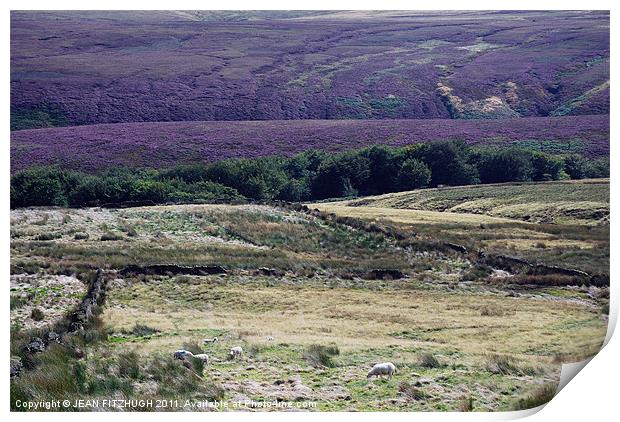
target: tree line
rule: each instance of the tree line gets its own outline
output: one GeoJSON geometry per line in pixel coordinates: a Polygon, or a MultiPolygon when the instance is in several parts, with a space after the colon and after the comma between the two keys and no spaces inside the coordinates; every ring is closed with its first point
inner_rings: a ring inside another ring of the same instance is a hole
{"type": "Polygon", "coordinates": [[[414,144],[403,147],[376,146],[340,153],[312,150],[289,157],[274,156],[246,159],[230,159],[208,164],[181,165],[165,169],[114,168],[93,175],[64,169],[58,166],[35,167],[15,173],[11,178],[11,207],[44,206],[64,206],[81,207],[133,201],[149,201],[156,203],[204,202],[248,199],[265,200],[305,201],[379,194],[446,185],[454,186],[491,183],[536,181],[609,177],[609,159],[591,159],[575,154],[561,156],[512,147],[470,146],[460,140],[434,143],[414,144]]]}

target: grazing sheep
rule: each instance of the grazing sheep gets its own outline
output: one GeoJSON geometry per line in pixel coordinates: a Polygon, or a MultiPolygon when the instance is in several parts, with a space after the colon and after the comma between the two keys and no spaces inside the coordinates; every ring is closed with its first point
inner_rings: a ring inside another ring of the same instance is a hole
{"type": "Polygon", "coordinates": [[[182,349],[178,349],[180,350],[176,350],[173,354],[173,357],[176,359],[183,360],[187,359],[186,358],[194,356],[192,352],[182,349]]]}
{"type": "Polygon", "coordinates": [[[209,357],[208,355],[203,353],[204,354],[199,354],[193,355],[193,357],[201,360],[205,365],[209,363],[209,357]]]}
{"type": "Polygon", "coordinates": [[[368,379],[374,376],[379,377],[383,375],[387,375],[390,380],[396,371],[396,368],[394,364],[390,362],[385,363],[380,363],[373,366],[373,367],[367,375],[368,379]]]}
{"type": "Polygon", "coordinates": [[[242,348],[239,346],[235,346],[230,349],[230,355],[233,359],[236,356],[241,356],[243,352],[242,348]]]}
{"type": "Polygon", "coordinates": [[[274,337],[270,336],[269,336],[265,339],[268,341],[274,341],[274,337]]]}
{"type": "Polygon", "coordinates": [[[212,337],[214,338],[206,338],[203,340],[204,344],[210,343],[214,343],[218,341],[218,338],[216,337],[212,337]]]}

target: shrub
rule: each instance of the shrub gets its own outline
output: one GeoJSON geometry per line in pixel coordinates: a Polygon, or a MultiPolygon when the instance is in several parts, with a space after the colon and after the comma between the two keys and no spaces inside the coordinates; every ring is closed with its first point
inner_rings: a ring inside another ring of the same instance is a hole
{"type": "Polygon", "coordinates": [[[428,399],[429,395],[421,389],[416,387],[410,383],[405,381],[401,381],[398,386],[398,390],[402,393],[407,397],[413,400],[422,401],[428,399]]]}
{"type": "Polygon", "coordinates": [[[100,239],[102,241],[114,241],[123,240],[123,236],[122,235],[110,232],[103,233],[100,239]]]}
{"type": "Polygon", "coordinates": [[[514,410],[524,410],[534,408],[542,405],[547,403],[552,400],[555,395],[557,388],[555,385],[550,384],[546,384],[539,387],[533,392],[527,396],[518,400],[514,406],[514,410]]]}
{"type": "MultiPolygon", "coordinates": [[[[383,145],[376,145],[361,150],[360,154],[367,159],[369,172],[368,180],[361,190],[365,194],[378,194],[392,191],[396,185],[399,168],[401,168],[402,155],[400,150],[383,145]]],[[[430,180],[430,170],[426,167],[428,171],[429,180],[425,181],[427,185],[430,180]]],[[[418,187],[423,186],[416,186],[410,189],[418,187]]]]}
{"type": "Polygon", "coordinates": [[[310,198],[310,189],[308,184],[306,180],[291,179],[284,185],[278,194],[277,199],[293,202],[299,202],[310,198]]]}
{"type": "Polygon", "coordinates": [[[564,169],[564,161],[558,157],[540,152],[532,152],[532,159],[531,159],[534,172],[532,176],[533,180],[538,181],[553,180],[557,180],[561,178],[561,173],[564,169]]]}
{"type": "Polygon", "coordinates": [[[173,359],[171,356],[156,355],[145,368],[145,377],[153,380],[157,382],[158,390],[158,394],[165,397],[178,397],[184,394],[200,395],[210,400],[221,400],[226,392],[219,385],[211,383],[206,383],[202,377],[202,361],[199,359],[192,359],[192,366],[189,370],[178,360],[173,359]],[[200,361],[195,363],[195,367],[193,361],[200,361]]]}
{"type": "Polygon", "coordinates": [[[117,359],[119,374],[122,377],[128,377],[137,380],[142,378],[139,362],[140,362],[140,358],[136,352],[131,351],[129,352],[124,352],[120,354],[117,359]]]}
{"type": "Polygon", "coordinates": [[[264,349],[264,347],[260,345],[256,344],[252,344],[247,347],[247,354],[252,357],[257,357],[264,349]]]}
{"type": "MultiPolygon", "coordinates": [[[[59,397],[70,397],[83,391],[81,382],[85,379],[80,371],[84,368],[79,368],[69,349],[61,345],[51,344],[44,353],[36,354],[35,361],[30,369],[11,381],[10,391],[12,408],[16,407],[16,400],[55,400],[59,397]]],[[[13,410],[20,410],[18,407],[13,410]]]]}
{"type": "Polygon", "coordinates": [[[532,368],[524,366],[520,366],[513,357],[504,355],[492,355],[487,358],[486,369],[490,372],[503,375],[533,375],[537,372],[532,368]]]}
{"type": "Polygon", "coordinates": [[[427,368],[437,368],[441,367],[441,365],[439,361],[430,353],[422,353],[419,357],[419,362],[420,366],[427,368]]]}
{"type": "Polygon", "coordinates": [[[360,154],[352,152],[349,152],[331,157],[321,164],[312,182],[311,191],[313,198],[321,199],[325,198],[354,196],[360,188],[365,187],[370,175],[369,160],[360,154]]]}
{"type": "Polygon", "coordinates": [[[26,297],[14,295],[10,295],[10,310],[18,309],[22,307],[27,303],[28,303],[28,299],[26,297]]]}
{"type": "Polygon", "coordinates": [[[426,164],[431,170],[431,186],[444,185],[456,186],[461,185],[476,184],[480,182],[478,170],[471,162],[471,148],[465,142],[459,141],[451,141],[447,142],[440,142],[416,145],[416,148],[412,148],[405,152],[405,159],[415,158],[420,160],[426,164]]]}
{"type": "Polygon", "coordinates": [[[572,154],[564,157],[564,171],[568,174],[571,179],[582,179],[587,177],[587,171],[588,160],[581,156],[576,154],[572,154]]]}
{"type": "Polygon", "coordinates": [[[75,173],[66,171],[53,166],[51,167],[36,167],[23,171],[17,173],[11,177],[11,183],[10,196],[11,208],[35,206],[65,206],[69,205],[68,193],[78,184],[78,179],[75,173]]]}
{"type": "Polygon", "coordinates": [[[586,177],[591,178],[595,178],[610,177],[610,163],[609,158],[600,158],[602,159],[594,160],[589,162],[586,168],[586,177]]]}
{"type": "Polygon", "coordinates": [[[41,321],[43,320],[45,316],[43,312],[40,308],[36,307],[32,309],[31,314],[31,318],[35,321],[41,321]]]}
{"type": "Polygon", "coordinates": [[[399,190],[409,190],[426,187],[431,182],[431,171],[428,166],[421,161],[416,159],[409,159],[404,161],[398,172],[397,181],[397,186],[399,190]]]}
{"type": "Polygon", "coordinates": [[[83,331],[78,332],[77,338],[78,338],[80,342],[87,344],[101,342],[107,340],[109,333],[109,329],[105,325],[102,319],[98,315],[101,309],[95,306],[93,309],[94,317],[91,318],[83,331]]]}
{"type": "Polygon", "coordinates": [[[335,356],[339,355],[339,350],[337,346],[333,345],[327,346],[314,344],[307,347],[303,354],[303,358],[312,366],[316,368],[325,367],[332,368],[336,366],[332,359],[335,356]]]}
{"type": "Polygon", "coordinates": [[[469,412],[473,411],[474,406],[473,405],[473,400],[474,400],[472,396],[470,396],[461,400],[460,400],[459,404],[458,411],[463,412],[469,412]]]}
{"type": "Polygon", "coordinates": [[[77,240],[85,240],[89,238],[89,234],[87,233],[78,232],[74,234],[74,239],[77,240]]]}
{"type": "Polygon", "coordinates": [[[58,233],[43,233],[36,236],[35,236],[34,240],[43,241],[48,241],[57,239],[62,237],[62,235],[58,233]]]}
{"type": "Polygon", "coordinates": [[[513,181],[531,181],[535,171],[532,162],[530,152],[513,148],[509,149],[489,149],[480,151],[478,166],[480,174],[480,181],[483,183],[497,183],[513,181]]]}

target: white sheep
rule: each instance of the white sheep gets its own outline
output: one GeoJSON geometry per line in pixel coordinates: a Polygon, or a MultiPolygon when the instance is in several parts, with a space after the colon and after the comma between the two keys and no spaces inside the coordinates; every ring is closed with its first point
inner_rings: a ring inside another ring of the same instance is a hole
{"type": "Polygon", "coordinates": [[[267,336],[266,339],[268,341],[274,341],[274,337],[272,336],[267,336]]]}
{"type": "Polygon", "coordinates": [[[201,353],[203,354],[199,354],[193,355],[193,357],[201,360],[205,365],[209,363],[209,357],[207,354],[201,353]]]}
{"type": "Polygon", "coordinates": [[[386,363],[381,363],[374,365],[367,375],[368,379],[374,376],[379,377],[383,375],[387,375],[390,380],[396,371],[396,368],[394,364],[390,362],[384,362],[386,363]]]}
{"type": "Polygon", "coordinates": [[[243,352],[243,351],[242,347],[238,346],[236,346],[231,348],[229,353],[232,358],[233,358],[236,356],[241,356],[243,352]]]}
{"type": "Polygon", "coordinates": [[[212,337],[214,338],[205,338],[203,341],[204,344],[210,343],[214,343],[218,341],[218,338],[216,337],[212,337]]]}

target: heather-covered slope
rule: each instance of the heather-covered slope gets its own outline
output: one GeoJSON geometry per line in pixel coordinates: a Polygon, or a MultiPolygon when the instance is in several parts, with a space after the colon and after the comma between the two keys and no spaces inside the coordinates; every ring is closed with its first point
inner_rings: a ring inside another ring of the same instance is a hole
{"type": "Polygon", "coordinates": [[[406,12],[271,12],[152,12],[12,12],[11,17],[11,108],[13,129],[104,123],[154,121],[312,119],[495,118],[609,113],[609,14],[605,12],[406,12]]]}
{"type": "Polygon", "coordinates": [[[570,116],[547,118],[523,118],[507,120],[351,120],[231,122],[184,122],[107,124],[60,128],[15,131],[11,133],[11,164],[13,172],[35,165],[60,163],[67,168],[91,172],[115,166],[146,167],[163,167],[183,163],[210,162],[233,157],[247,158],[270,155],[289,155],[310,149],[341,151],[376,144],[388,144],[396,146],[423,141],[458,139],[474,144],[507,144],[554,153],[580,153],[593,158],[609,155],[609,115],[594,116],[570,116]]]}

